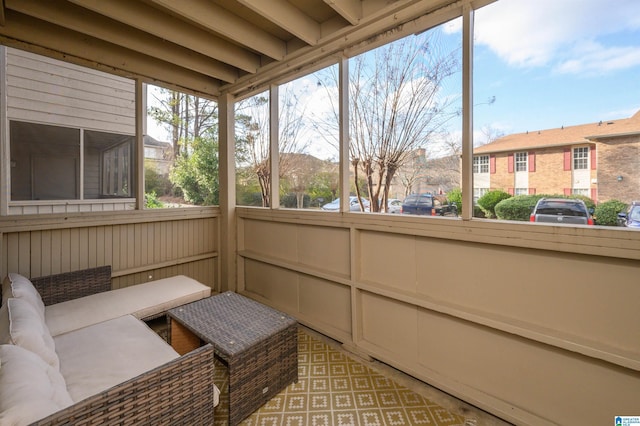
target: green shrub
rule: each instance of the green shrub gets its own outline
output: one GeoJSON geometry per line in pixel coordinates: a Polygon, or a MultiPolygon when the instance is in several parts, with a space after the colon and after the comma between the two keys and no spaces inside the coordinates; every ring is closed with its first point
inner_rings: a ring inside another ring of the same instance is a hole
{"type": "Polygon", "coordinates": [[[473,210],[473,217],[476,218],[486,218],[486,214],[485,213],[480,206],[476,205],[474,205],[473,210]]]}
{"type": "Polygon", "coordinates": [[[478,199],[477,203],[484,213],[487,218],[495,218],[496,216],[495,208],[497,204],[503,200],[507,199],[511,197],[511,195],[501,190],[491,190],[478,199]]]}
{"type": "Polygon", "coordinates": [[[529,220],[531,212],[538,200],[544,196],[542,195],[519,195],[500,201],[495,207],[495,212],[498,219],[504,220],[527,221],[529,220]]]}
{"type": "Polygon", "coordinates": [[[601,203],[595,207],[594,212],[594,216],[596,220],[596,225],[611,226],[617,226],[618,213],[626,210],[627,204],[615,199],[601,203]]]}
{"type": "Polygon", "coordinates": [[[158,198],[155,192],[156,191],[152,191],[150,192],[145,193],[145,207],[151,209],[159,208],[163,208],[165,204],[161,202],[158,198]]]}
{"type": "Polygon", "coordinates": [[[446,194],[446,195],[449,202],[456,205],[458,213],[460,216],[462,213],[462,190],[459,188],[455,188],[446,194]]]}

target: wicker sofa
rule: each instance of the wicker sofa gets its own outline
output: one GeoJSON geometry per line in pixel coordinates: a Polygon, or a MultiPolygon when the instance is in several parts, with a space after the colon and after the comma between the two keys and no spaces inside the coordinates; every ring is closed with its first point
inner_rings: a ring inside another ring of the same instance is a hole
{"type": "Polygon", "coordinates": [[[163,315],[166,310],[210,295],[210,288],[187,277],[177,276],[116,290],[111,290],[111,268],[107,266],[29,280],[17,274],[9,274],[2,284],[2,306],[0,312],[0,425],[169,425],[212,424],[218,391],[213,382],[214,353],[212,345],[206,345],[181,356],[142,320],[163,315]]]}

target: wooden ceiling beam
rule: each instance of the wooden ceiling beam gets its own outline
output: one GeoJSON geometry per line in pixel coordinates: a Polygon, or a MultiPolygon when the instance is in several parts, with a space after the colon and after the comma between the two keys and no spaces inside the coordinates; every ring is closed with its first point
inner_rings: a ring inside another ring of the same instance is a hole
{"type": "Polygon", "coordinates": [[[208,0],[148,0],[186,19],[195,23],[208,30],[219,34],[235,42],[276,60],[282,60],[286,53],[286,43],[267,32],[260,29],[234,14],[208,0]]]}
{"type": "Polygon", "coordinates": [[[255,73],[261,64],[260,56],[252,53],[235,44],[231,43],[204,30],[189,24],[182,20],[164,13],[143,3],[127,0],[69,0],[73,3],[97,13],[184,47],[233,66],[250,73],[255,73]]]}
{"type": "Polygon", "coordinates": [[[321,29],[320,24],[291,4],[285,0],[271,0],[267,1],[261,0],[238,0],[238,2],[251,9],[303,41],[309,45],[313,46],[317,44],[321,36],[321,29]]]}
{"type": "Polygon", "coordinates": [[[357,25],[362,18],[362,4],[361,0],[322,0],[339,14],[352,25],[357,25]]]}
{"type": "Polygon", "coordinates": [[[5,0],[9,9],[49,22],[54,22],[58,25],[100,39],[123,46],[135,51],[172,63],[178,63],[183,67],[221,80],[225,82],[234,82],[238,77],[238,72],[234,67],[204,56],[193,51],[160,39],[147,33],[132,28],[82,8],[76,7],[63,0],[49,0],[45,2],[38,0],[5,0]]]}

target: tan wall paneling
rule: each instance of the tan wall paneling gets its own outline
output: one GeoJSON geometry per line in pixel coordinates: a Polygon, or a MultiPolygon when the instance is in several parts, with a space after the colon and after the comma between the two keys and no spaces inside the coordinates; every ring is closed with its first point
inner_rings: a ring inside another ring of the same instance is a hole
{"type": "Polygon", "coordinates": [[[344,277],[348,277],[350,273],[349,235],[349,230],[334,227],[306,226],[298,226],[298,261],[304,264],[321,270],[325,272],[335,273],[344,277]]]}
{"type": "Polygon", "coordinates": [[[615,356],[640,358],[640,330],[630,337],[627,325],[636,321],[636,303],[640,298],[640,288],[634,280],[609,280],[610,275],[632,276],[637,269],[637,261],[593,257],[566,253],[482,245],[449,240],[367,232],[361,232],[361,270],[362,280],[405,292],[422,300],[485,317],[489,321],[498,321],[537,333],[610,352],[615,356]],[[537,269],[532,269],[532,264],[544,265],[537,269]],[[465,259],[463,268],[460,264],[460,259],[465,259]]]}
{"type": "Polygon", "coordinates": [[[634,261],[545,251],[491,246],[434,239],[420,238],[416,242],[417,257],[429,262],[416,262],[419,294],[442,303],[458,306],[489,317],[543,334],[557,336],[561,339],[574,340],[581,344],[622,353],[631,352],[636,359],[640,359],[640,328],[629,334],[629,324],[640,324],[636,315],[640,291],[637,280],[625,279],[615,280],[610,277],[630,277],[637,273],[638,262],[634,261]],[[456,266],[460,259],[465,259],[463,268],[456,266]]]}
{"type": "Polygon", "coordinates": [[[251,260],[245,260],[244,265],[244,274],[246,281],[245,290],[258,296],[264,300],[268,300],[272,306],[289,313],[298,311],[298,276],[295,272],[282,268],[277,267],[264,263],[251,260]]]}
{"type": "Polygon", "coordinates": [[[419,259],[416,254],[416,242],[414,236],[393,234],[392,233],[361,231],[359,235],[359,248],[361,255],[360,279],[365,282],[380,284],[398,290],[416,293],[417,289],[416,269],[418,264],[439,268],[444,266],[433,263],[429,258],[419,259]]]}
{"type": "Polygon", "coordinates": [[[416,339],[419,345],[419,370],[428,381],[447,390],[460,384],[464,385],[466,394],[477,397],[481,392],[485,401],[489,400],[506,415],[514,416],[519,424],[564,424],[568,425],[605,424],[611,423],[616,413],[637,411],[640,385],[640,373],[577,354],[560,350],[449,316],[421,309],[418,316],[419,330],[416,339]],[[511,405],[520,407],[521,412],[512,410],[511,405]]]}
{"type": "Polygon", "coordinates": [[[361,303],[362,339],[365,346],[371,349],[371,344],[377,348],[376,352],[393,354],[397,363],[408,365],[414,365],[418,360],[417,356],[419,343],[417,339],[418,327],[418,310],[415,306],[371,293],[363,292],[360,297],[361,303]]]}
{"type": "Polygon", "coordinates": [[[299,264],[323,271],[325,273],[334,273],[346,278],[350,275],[349,238],[349,229],[330,227],[297,225],[293,226],[284,223],[250,220],[243,220],[243,239],[241,247],[245,250],[260,255],[279,259],[292,264],[299,264]]]}
{"type": "Polygon", "coordinates": [[[297,261],[297,241],[296,226],[274,222],[248,220],[243,221],[244,232],[243,249],[276,258],[292,261],[297,261]]]}
{"type": "Polygon", "coordinates": [[[335,333],[340,334],[342,339],[350,339],[351,335],[351,296],[349,287],[341,284],[333,283],[329,281],[303,275],[300,277],[299,292],[299,316],[305,319],[321,326],[322,330],[330,330],[335,333]]]}
{"type": "Polygon", "coordinates": [[[167,220],[158,219],[157,211],[149,222],[139,219],[147,213],[139,212],[127,223],[128,214],[112,219],[110,224],[103,225],[83,224],[86,218],[59,222],[54,218],[47,220],[51,223],[30,231],[11,232],[11,226],[4,226],[0,220],[2,235],[2,276],[15,271],[29,277],[34,277],[105,265],[112,265],[113,287],[117,288],[178,274],[188,275],[214,288],[217,280],[218,218],[206,214],[196,218],[186,215],[184,221],[168,215],[167,220]]]}
{"type": "Polygon", "coordinates": [[[640,322],[637,317],[637,305],[640,295],[637,233],[608,229],[587,229],[505,223],[500,221],[454,221],[443,219],[348,214],[332,216],[311,212],[239,209],[239,290],[296,316],[301,322],[336,339],[359,352],[368,354],[518,424],[606,424],[615,415],[637,409],[640,381],[640,322]],[[355,275],[336,273],[348,266],[355,275]],[[301,241],[314,241],[313,245],[303,246],[301,241]]]}

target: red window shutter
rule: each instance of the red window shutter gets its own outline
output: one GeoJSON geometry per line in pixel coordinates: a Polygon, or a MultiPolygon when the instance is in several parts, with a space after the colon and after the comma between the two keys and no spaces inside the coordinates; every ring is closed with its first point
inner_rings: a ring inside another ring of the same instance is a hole
{"type": "Polygon", "coordinates": [[[596,170],[596,147],[592,145],[591,147],[590,145],[590,154],[591,170],[596,170]]]}
{"type": "Polygon", "coordinates": [[[508,157],[508,173],[513,173],[514,171],[514,156],[513,154],[509,154],[508,157]]]}
{"type": "Polygon", "coordinates": [[[528,153],[528,162],[529,172],[535,172],[536,170],[536,165],[535,160],[536,160],[534,151],[532,151],[528,153]]]}
{"type": "Polygon", "coordinates": [[[572,191],[571,188],[564,188],[564,195],[568,196],[571,195],[572,191]]]}
{"type": "Polygon", "coordinates": [[[597,188],[591,188],[591,198],[597,205],[597,188]]]}
{"type": "Polygon", "coordinates": [[[536,193],[536,189],[534,188],[529,188],[528,193],[529,191],[529,195],[535,195],[536,193]]]}
{"type": "Polygon", "coordinates": [[[570,148],[566,148],[564,151],[564,171],[569,171],[572,169],[571,166],[571,150],[570,148]]]}
{"type": "Polygon", "coordinates": [[[490,158],[490,172],[491,174],[495,174],[496,172],[496,159],[495,155],[491,155],[490,158]]]}
{"type": "Polygon", "coordinates": [[[514,188],[508,188],[508,193],[513,196],[515,191],[514,192],[514,188]]]}

